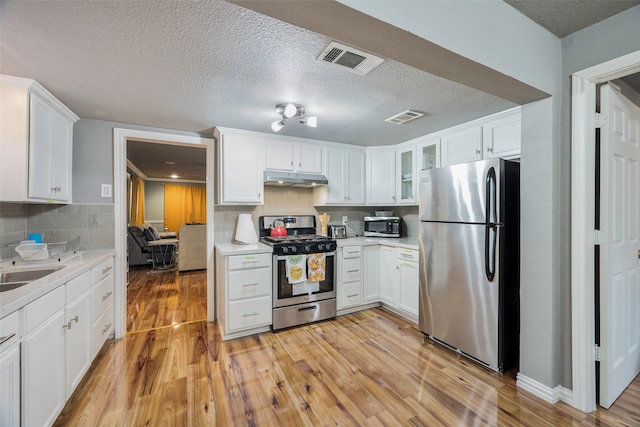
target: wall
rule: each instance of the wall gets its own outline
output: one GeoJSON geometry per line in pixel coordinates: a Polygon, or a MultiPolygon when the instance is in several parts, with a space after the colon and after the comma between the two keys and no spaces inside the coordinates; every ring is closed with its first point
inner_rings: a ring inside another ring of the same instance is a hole
{"type": "MultiPolygon", "coordinates": [[[[145,181],[145,222],[148,222],[159,230],[164,229],[164,188],[165,182],[159,181],[145,181]]],[[[174,182],[167,182],[170,184],[175,185],[198,186],[204,186],[207,184],[174,182]]]]}
{"type": "Polygon", "coordinates": [[[27,238],[29,233],[41,233],[45,242],[67,242],[74,244],[74,249],[81,250],[114,249],[114,216],[112,206],[88,205],[65,205],[4,203],[0,204],[0,259],[8,259],[16,254],[7,245],[27,238]]]}
{"type": "Polygon", "coordinates": [[[113,128],[121,128],[181,135],[212,137],[212,133],[205,135],[199,135],[195,133],[121,123],[87,119],[81,119],[74,124],[73,153],[73,203],[94,203],[98,204],[113,203],[113,197],[107,198],[100,197],[100,186],[104,183],[113,185],[113,128]]]}
{"type": "MultiPolygon", "coordinates": [[[[350,236],[363,229],[363,217],[372,215],[381,207],[313,207],[313,189],[297,188],[278,188],[265,186],[264,205],[258,206],[216,206],[214,218],[216,242],[229,242],[233,240],[239,213],[251,213],[256,231],[258,231],[258,217],[265,215],[286,215],[297,214],[316,215],[317,233],[321,231],[318,216],[326,211],[330,216],[329,224],[340,224],[343,215],[347,215],[351,226],[348,230],[350,236]]],[[[389,208],[395,215],[402,216],[405,223],[407,235],[411,237],[418,237],[418,206],[412,206],[400,207],[394,206],[389,208]]]]}

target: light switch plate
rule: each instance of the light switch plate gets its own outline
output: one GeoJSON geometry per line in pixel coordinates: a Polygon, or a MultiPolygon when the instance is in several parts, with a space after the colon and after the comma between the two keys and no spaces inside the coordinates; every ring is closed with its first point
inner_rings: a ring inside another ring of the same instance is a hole
{"type": "Polygon", "coordinates": [[[101,197],[105,198],[112,197],[112,185],[110,184],[101,184],[101,197]]]}
{"type": "Polygon", "coordinates": [[[342,225],[347,225],[348,223],[348,216],[342,216],[342,225]]]}

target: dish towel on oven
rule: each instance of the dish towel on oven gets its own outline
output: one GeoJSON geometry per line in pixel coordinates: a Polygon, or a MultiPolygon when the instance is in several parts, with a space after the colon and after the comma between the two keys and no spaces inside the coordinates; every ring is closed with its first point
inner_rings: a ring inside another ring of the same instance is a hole
{"type": "Polygon", "coordinates": [[[325,279],[326,257],[325,253],[319,253],[315,254],[307,254],[308,270],[308,280],[311,282],[317,282],[324,281],[325,279]]]}
{"type": "Polygon", "coordinates": [[[303,282],[307,280],[307,267],[306,258],[302,255],[292,255],[286,257],[286,276],[290,284],[294,284],[303,282]]]}

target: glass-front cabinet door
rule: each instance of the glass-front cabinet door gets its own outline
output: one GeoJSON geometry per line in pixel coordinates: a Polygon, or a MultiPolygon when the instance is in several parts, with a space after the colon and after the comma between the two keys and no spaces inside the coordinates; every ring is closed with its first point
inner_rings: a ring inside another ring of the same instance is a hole
{"type": "Polygon", "coordinates": [[[416,163],[415,159],[416,149],[414,145],[411,146],[398,149],[396,157],[397,165],[396,170],[398,175],[396,179],[397,185],[396,193],[397,195],[397,202],[400,204],[417,204],[417,188],[416,163]]]}
{"type": "Polygon", "coordinates": [[[417,145],[418,160],[418,170],[430,169],[440,167],[440,138],[430,138],[423,141],[419,141],[417,145]]]}

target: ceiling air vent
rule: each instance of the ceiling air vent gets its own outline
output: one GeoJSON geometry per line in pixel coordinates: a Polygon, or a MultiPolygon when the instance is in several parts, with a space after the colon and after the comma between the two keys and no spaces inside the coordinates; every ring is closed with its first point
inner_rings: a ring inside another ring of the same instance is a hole
{"type": "Polygon", "coordinates": [[[385,121],[397,124],[403,124],[416,119],[425,115],[417,111],[411,110],[407,110],[403,112],[391,117],[386,119],[385,121]]]}
{"type": "Polygon", "coordinates": [[[317,61],[328,63],[335,65],[361,75],[365,75],[382,63],[384,59],[363,51],[332,41],[324,50],[317,59],[317,61]]]}

